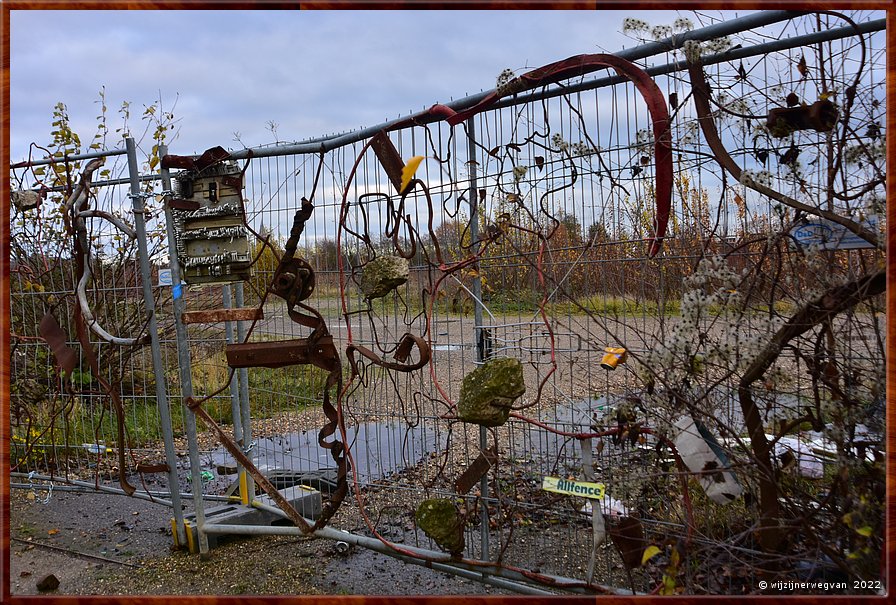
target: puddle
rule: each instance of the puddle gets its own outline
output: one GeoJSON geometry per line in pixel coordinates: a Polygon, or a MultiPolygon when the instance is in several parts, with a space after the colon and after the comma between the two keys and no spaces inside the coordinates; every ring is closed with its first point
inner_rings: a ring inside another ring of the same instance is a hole
{"type": "MultiPolygon", "coordinates": [[[[347,428],[347,435],[355,468],[362,483],[381,479],[403,469],[417,464],[430,452],[442,450],[445,438],[432,430],[418,427],[409,427],[403,423],[394,422],[390,423],[369,423],[347,428]]],[[[319,431],[313,430],[294,434],[258,439],[249,454],[254,464],[265,476],[298,474],[332,468],[336,465],[329,451],[319,446],[317,436],[319,431]]],[[[211,469],[236,466],[232,456],[222,447],[210,453],[211,469]]]]}
{"type": "Polygon", "coordinates": [[[472,349],[473,345],[444,344],[433,344],[430,348],[434,351],[455,351],[467,349],[472,349]]]}

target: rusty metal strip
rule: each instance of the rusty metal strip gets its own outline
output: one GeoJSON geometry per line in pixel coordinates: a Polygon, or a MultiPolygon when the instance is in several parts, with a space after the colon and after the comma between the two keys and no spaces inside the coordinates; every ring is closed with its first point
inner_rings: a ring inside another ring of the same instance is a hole
{"type": "Polygon", "coordinates": [[[389,369],[406,372],[414,371],[425,366],[431,360],[431,350],[427,342],[420,337],[406,332],[402,338],[394,354],[395,362],[387,362],[371,350],[361,345],[350,344],[346,349],[353,375],[357,376],[359,373],[355,356],[355,352],[359,353],[377,365],[389,369]],[[419,358],[417,362],[410,364],[405,363],[409,357],[415,344],[419,352],[419,358]]]}
{"type": "Polygon", "coordinates": [[[493,447],[489,449],[482,450],[480,454],[461,475],[457,478],[455,483],[456,493],[460,495],[468,493],[472,488],[490,469],[497,461],[497,454],[493,447]]]}
{"type": "Polygon", "coordinates": [[[605,67],[611,67],[621,75],[631,80],[645,100],[653,123],[656,163],[656,216],[648,254],[651,258],[659,252],[662,240],[665,235],[670,212],[673,181],[673,170],[668,108],[661,90],[645,71],[630,61],[610,54],[584,54],[546,65],[522,75],[493,92],[471,108],[447,117],[446,122],[453,126],[486,109],[505,96],[586,74],[605,67]]]}
{"type": "Polygon", "coordinates": [[[201,406],[201,401],[193,398],[187,398],[186,405],[196,416],[200,417],[209,428],[215,433],[222,444],[234,458],[254,479],[256,484],[280,507],[290,520],[306,534],[312,533],[313,529],[291,504],[267,478],[263,475],[242,450],[201,406]]]}
{"type": "MultiPolygon", "coordinates": [[[[124,407],[117,389],[113,388],[103,377],[90,339],[89,330],[83,314],[79,297],[75,297],[75,305],[73,318],[84,357],[94,377],[111,400],[113,409],[116,415],[117,429],[119,476],[119,483],[123,491],[129,496],[136,492],[136,488],[127,481],[125,452],[126,446],[124,407]]],[[[76,281],[80,281],[85,271],[85,255],[78,232],[73,229],[73,257],[76,275],[76,281]]],[[[86,191],[89,187],[92,172],[102,164],[91,162],[84,170],[79,187],[83,186],[86,191]]],[[[89,196],[85,195],[82,205],[74,211],[85,211],[89,206],[89,196]]]]}
{"type": "Polygon", "coordinates": [[[330,365],[329,361],[338,355],[331,336],[324,336],[313,340],[309,339],[297,339],[286,341],[245,343],[231,344],[226,345],[226,357],[229,366],[233,368],[265,367],[272,368],[309,364],[318,365],[330,365]]]}
{"type": "Polygon", "coordinates": [[[394,145],[383,130],[372,137],[370,144],[397,192],[401,193],[402,172],[405,165],[400,155],[394,145]]]}
{"type": "Polygon", "coordinates": [[[161,159],[161,168],[172,168],[201,171],[206,168],[230,157],[230,153],[225,150],[220,146],[216,146],[205,151],[202,155],[195,159],[191,156],[164,155],[161,159]]]}
{"type": "Polygon", "coordinates": [[[251,321],[264,319],[264,315],[263,308],[260,307],[256,308],[243,308],[219,309],[185,312],[181,315],[183,324],[209,323],[214,323],[230,321],[251,321]]]}
{"type": "Polygon", "coordinates": [[[166,473],[171,469],[167,463],[157,463],[153,464],[147,463],[138,463],[136,466],[136,471],[139,473],[166,473]]]}
{"type": "Polygon", "coordinates": [[[57,361],[58,366],[70,375],[77,365],[78,356],[76,351],[67,345],[67,336],[61,328],[53,315],[48,312],[42,319],[39,325],[39,331],[42,337],[50,347],[57,361]]]}

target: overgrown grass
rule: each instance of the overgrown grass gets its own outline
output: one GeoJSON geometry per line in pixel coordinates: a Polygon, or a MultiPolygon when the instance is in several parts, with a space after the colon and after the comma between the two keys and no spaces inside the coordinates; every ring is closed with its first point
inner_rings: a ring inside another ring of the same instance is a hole
{"type": "MultiPolygon", "coordinates": [[[[12,458],[14,464],[31,461],[38,462],[49,455],[57,455],[66,449],[88,451],[90,443],[112,448],[118,447],[118,420],[106,397],[96,396],[71,398],[65,395],[54,400],[31,404],[32,424],[12,427],[12,458]]],[[[251,368],[247,372],[250,397],[250,412],[253,419],[268,418],[286,412],[302,410],[321,401],[327,372],[308,366],[290,366],[281,369],[251,368]]],[[[192,375],[195,397],[206,397],[225,387],[220,394],[202,403],[203,407],[218,424],[233,424],[231,391],[227,383],[229,372],[224,353],[220,353],[193,362],[192,375]]],[[[158,445],[162,439],[162,422],[155,396],[123,397],[125,435],[129,447],[144,447],[158,445]]],[[[185,414],[176,380],[177,371],[172,371],[169,385],[169,413],[175,437],[183,435],[185,414]]],[[[199,430],[205,430],[202,421],[198,420],[199,430]]],[[[152,384],[146,386],[152,392],[152,384]]]]}

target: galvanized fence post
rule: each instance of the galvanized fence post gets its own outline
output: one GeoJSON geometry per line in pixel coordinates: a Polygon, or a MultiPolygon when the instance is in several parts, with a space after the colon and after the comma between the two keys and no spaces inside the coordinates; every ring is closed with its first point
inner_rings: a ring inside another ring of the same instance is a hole
{"type": "MultiPolygon", "coordinates": [[[[208,538],[204,531],[205,521],[199,451],[198,447],[196,415],[183,403],[189,397],[193,396],[191,361],[188,332],[182,318],[185,305],[180,267],[178,258],[173,218],[167,199],[171,194],[171,180],[169,170],[163,166],[160,170],[163,188],[167,195],[164,207],[172,283],[174,319],[177,338],[178,365],[181,384],[182,404],[185,409],[184,419],[187,436],[192,486],[200,554],[204,556],[209,552],[208,538]]],[[[167,146],[159,145],[159,157],[167,155],[167,146]]]]}
{"type": "MultiPolygon", "coordinates": [[[[239,390],[240,418],[242,423],[241,434],[241,444],[244,452],[251,458],[251,424],[249,400],[248,370],[244,367],[237,370],[239,390]]],[[[239,476],[241,497],[244,504],[248,504],[252,502],[255,496],[255,483],[251,475],[243,470],[239,476]]],[[[240,309],[244,304],[244,290],[242,282],[237,282],[234,286],[235,304],[240,309]]],[[[237,321],[237,342],[243,342],[246,338],[246,330],[245,321],[237,321]]],[[[233,423],[236,427],[236,417],[233,423]]]]}
{"type": "MultiPolygon", "coordinates": [[[[231,412],[234,438],[238,444],[243,444],[243,412],[241,402],[238,373],[230,379],[231,412]]],[[[251,502],[246,483],[248,475],[242,464],[237,461],[236,468],[241,501],[245,506],[251,502]]],[[[233,292],[230,284],[222,285],[223,303],[224,309],[231,309],[233,305],[233,292]]],[[[237,342],[232,321],[225,321],[225,338],[228,345],[237,342]]]]}
{"type": "Polygon", "coordinates": [[[166,462],[168,469],[168,479],[175,522],[174,537],[180,545],[185,543],[185,535],[177,469],[177,463],[166,383],[162,361],[155,306],[155,301],[152,290],[152,275],[147,244],[144,198],[140,191],[140,185],[135,142],[132,137],[125,138],[130,182],[130,195],[137,239],[143,298],[148,318],[147,330],[151,340],[150,342],[156,393],[156,401],[159,412],[166,462]]]}
{"type": "MultiPolygon", "coordinates": [[[[468,191],[470,211],[470,230],[471,242],[475,243],[478,239],[478,193],[476,153],[475,126],[472,116],[466,122],[468,141],[468,162],[470,183],[468,191]]],[[[474,348],[476,361],[480,363],[484,361],[484,349],[481,345],[484,340],[483,322],[482,291],[481,278],[477,270],[472,283],[472,290],[474,297],[474,339],[477,344],[474,348]]],[[[487,501],[489,496],[488,489],[488,472],[480,480],[480,491],[482,500],[481,513],[481,559],[490,560],[489,547],[489,521],[487,501]]],[[[485,451],[488,447],[488,432],[486,426],[479,426],[480,450],[485,451]]]]}

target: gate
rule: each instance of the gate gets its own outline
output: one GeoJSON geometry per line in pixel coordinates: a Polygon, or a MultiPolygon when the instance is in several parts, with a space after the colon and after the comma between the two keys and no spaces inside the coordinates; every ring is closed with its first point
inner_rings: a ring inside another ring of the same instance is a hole
{"type": "MultiPolygon", "coordinates": [[[[55,483],[127,492],[127,477],[142,477],[134,495],[173,504],[175,541],[205,555],[221,534],[312,533],[505,588],[530,593],[753,592],[760,577],[823,574],[873,568],[875,508],[868,501],[883,453],[883,335],[881,249],[883,71],[882,20],[814,31],[816,25],[787,12],[767,12],[687,32],[610,55],[584,55],[499,81],[497,89],[358,132],[236,152],[213,148],[197,159],[160,151],[159,184],[141,187],[132,142],[127,184],[101,183],[108,215],[87,214],[95,261],[138,249],[140,264],[107,263],[117,274],[94,273],[84,304],[102,324],[137,326],[122,338],[147,339],[152,347],[94,337],[95,354],[118,378],[106,389],[83,350],[62,383],[24,377],[48,361],[53,331],[29,332],[26,326],[78,286],[77,262],[40,275],[38,250],[14,251],[13,472],[22,487],[55,483]],[[864,520],[807,520],[775,569],[763,567],[794,507],[818,506],[843,511],[864,501],[864,520]],[[782,26],[792,37],[734,47],[733,35],[782,26]],[[846,466],[863,478],[854,490],[828,496],[846,466]],[[156,439],[136,447],[134,432],[147,424],[161,427],[156,439]],[[67,385],[35,414],[34,400],[58,384],[67,385]],[[128,195],[135,225],[115,223],[128,195]],[[145,224],[143,203],[158,195],[158,212],[145,224]],[[181,516],[179,499],[192,497],[193,513],[181,516]],[[172,280],[152,289],[164,264],[172,280]],[[842,189],[830,180],[831,169],[845,174],[842,189]]],[[[76,328],[56,312],[64,334],[76,328]]]]}

